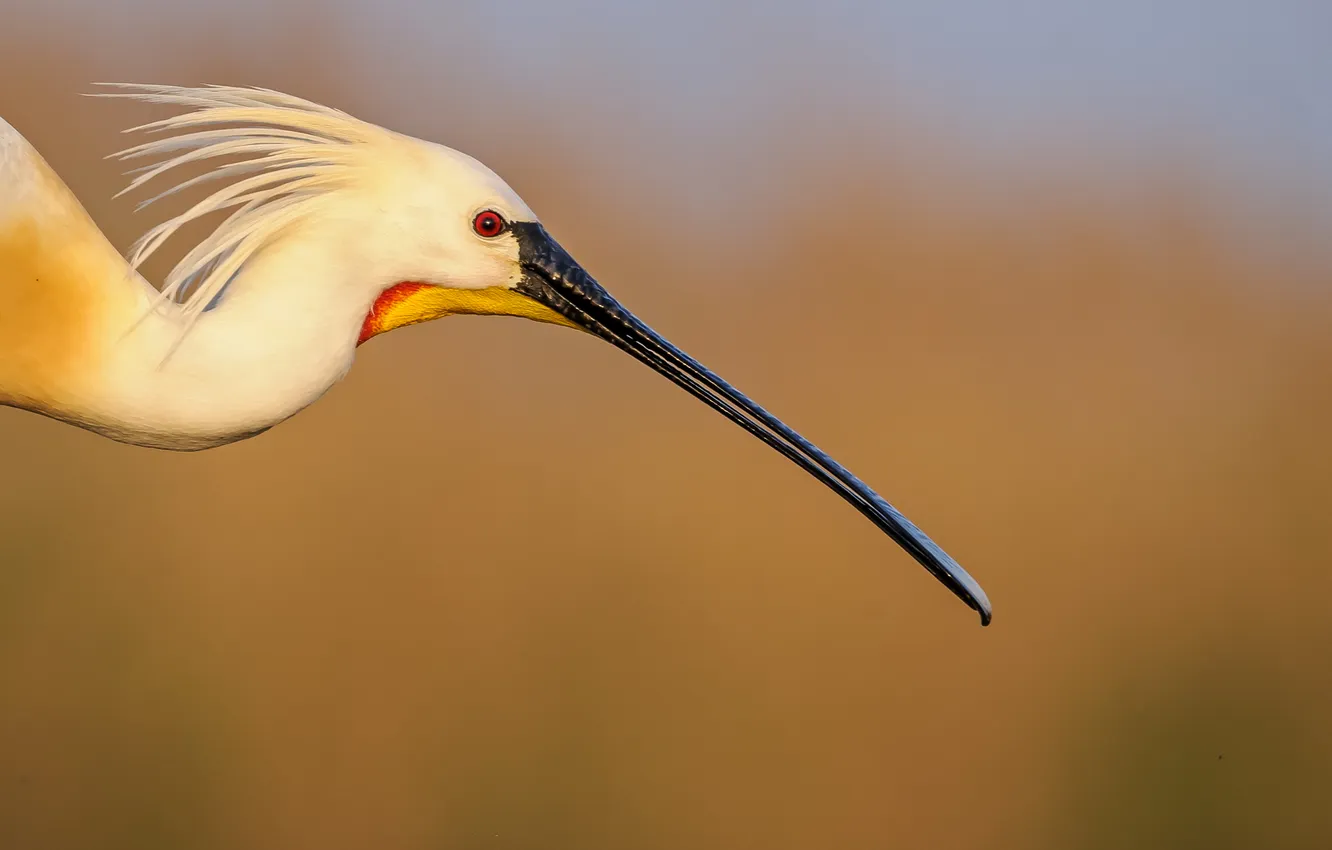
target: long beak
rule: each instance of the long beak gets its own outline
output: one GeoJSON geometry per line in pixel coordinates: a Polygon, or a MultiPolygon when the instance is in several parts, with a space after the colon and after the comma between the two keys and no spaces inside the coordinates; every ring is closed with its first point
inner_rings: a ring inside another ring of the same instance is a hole
{"type": "Polygon", "coordinates": [[[801,467],[846,500],[901,546],[961,600],[980,614],[982,626],[991,621],[991,606],[982,588],[960,565],[884,499],[813,444],[656,333],[612,298],[538,223],[523,222],[510,225],[519,244],[524,277],[516,290],[560,314],[573,324],[604,339],[643,362],[801,467]]]}

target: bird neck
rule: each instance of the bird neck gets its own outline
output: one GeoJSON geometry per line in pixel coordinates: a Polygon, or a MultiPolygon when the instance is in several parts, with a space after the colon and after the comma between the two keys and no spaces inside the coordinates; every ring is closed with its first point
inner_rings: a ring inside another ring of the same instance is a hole
{"type": "Polygon", "coordinates": [[[324,239],[294,238],[276,243],[249,261],[227,287],[218,301],[187,328],[179,308],[172,304],[150,314],[106,353],[105,392],[97,405],[105,426],[95,429],[122,441],[162,448],[190,450],[216,446],[255,435],[292,416],[319,398],[351,368],[360,327],[369,306],[357,285],[355,265],[341,264],[324,239]]]}
{"type": "Polygon", "coordinates": [[[340,219],[299,228],[250,259],[229,285],[222,298],[187,330],[181,308],[169,302],[152,309],[157,292],[126,264],[60,178],[17,132],[0,120],[0,284],[0,404],[27,409],[133,444],[181,450],[205,448],[231,442],[266,430],[314,401],[348,371],[368,307],[366,260],[355,253],[352,223],[340,219]]]}

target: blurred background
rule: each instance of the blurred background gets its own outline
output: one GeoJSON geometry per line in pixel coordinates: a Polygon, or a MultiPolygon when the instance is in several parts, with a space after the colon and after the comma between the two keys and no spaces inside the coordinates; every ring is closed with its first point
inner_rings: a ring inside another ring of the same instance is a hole
{"type": "Polygon", "coordinates": [[[165,213],[118,199],[120,129],[161,115],[142,105],[79,98],[95,80],[252,84],[286,90],[476,155],[508,179],[570,250],[634,311],[832,453],[901,508],[980,578],[996,606],[989,629],[850,507],[763,446],[628,358],[586,336],[515,320],[458,318],[403,330],[363,347],[353,374],[310,410],[260,438],[193,456],[134,449],[14,409],[0,413],[0,848],[1062,848],[1319,848],[1332,828],[1332,451],[1332,97],[1332,7],[1311,0],[1052,2],[535,2],[18,2],[0,25],[0,112],[43,152],[121,249],[165,213]]]}

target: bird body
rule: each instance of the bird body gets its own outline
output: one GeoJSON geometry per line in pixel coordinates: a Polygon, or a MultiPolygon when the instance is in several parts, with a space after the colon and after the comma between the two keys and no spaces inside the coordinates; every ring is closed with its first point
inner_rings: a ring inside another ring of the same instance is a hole
{"type": "MultiPolygon", "coordinates": [[[[0,185],[7,189],[0,210],[0,399],[85,427],[124,442],[164,449],[191,450],[213,447],[258,434],[309,405],[349,371],[363,328],[389,329],[390,317],[370,318],[376,301],[387,288],[412,276],[417,246],[393,246],[421,225],[404,226],[386,215],[382,195],[396,191],[394,171],[367,154],[384,150],[414,166],[413,155],[428,161],[435,147],[345,118],[350,127],[374,131],[372,143],[331,142],[363,155],[337,190],[309,196],[300,214],[264,233],[229,277],[193,294],[184,304],[162,296],[113,248],[66,185],[19,133],[4,124],[0,185]],[[212,309],[200,310],[203,298],[218,298],[212,309]]],[[[304,109],[269,107],[253,110],[258,118],[294,124],[306,115],[304,109]]],[[[200,270],[178,267],[182,294],[186,274],[200,270]]],[[[419,321],[435,315],[416,306],[419,321]]],[[[235,109],[221,100],[211,110],[235,109]]]]}
{"type": "Polygon", "coordinates": [[[93,223],[75,197],[40,156],[13,128],[0,119],[0,339],[0,401],[56,415],[79,415],[85,399],[97,390],[99,353],[109,352],[116,333],[116,322],[147,306],[146,283],[127,277],[128,266],[93,223]]]}
{"type": "Polygon", "coordinates": [[[184,212],[152,228],[123,259],[68,188],[25,139],[0,118],[0,405],[24,408],[134,445],[171,450],[204,450],[259,434],[310,405],[350,370],[358,344],[394,328],[455,314],[508,315],[568,326],[604,339],[660,373],[805,469],[871,519],[989,622],[989,601],[971,577],[905,517],[827,455],[650,329],[616,301],[554,241],[520,197],[489,168],[459,151],[389,131],[331,108],[269,90],[222,87],[123,86],[107,95],[184,107],[187,111],[140,127],[151,139],[119,154],[127,160],[146,160],[129,187],[135,190],[184,166],[211,165],[203,174],[176,184],[157,197],[211,183],[220,185],[184,212]],[[138,274],[137,267],[186,225],[225,210],[231,213],[178,262],[159,291],[138,274]]]}
{"type": "MultiPolygon", "coordinates": [[[[350,367],[355,332],[334,336],[328,324],[337,318],[298,265],[302,252],[296,243],[258,258],[244,277],[262,273],[278,283],[256,294],[243,278],[232,294],[171,351],[184,330],[184,318],[177,304],[157,299],[158,294],[109,243],[64,183],[16,132],[6,127],[0,181],[8,190],[0,210],[0,399],[131,443],[169,449],[204,449],[257,433],[308,405],[350,367]]],[[[344,317],[349,328],[362,317],[344,317]]]]}

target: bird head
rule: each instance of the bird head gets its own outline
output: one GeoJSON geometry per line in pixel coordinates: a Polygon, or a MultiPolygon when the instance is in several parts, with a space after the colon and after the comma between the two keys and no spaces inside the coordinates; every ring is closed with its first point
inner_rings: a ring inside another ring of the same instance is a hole
{"type": "Polygon", "coordinates": [[[195,282],[194,305],[209,303],[241,265],[298,222],[331,225],[359,266],[354,278],[366,308],[358,342],[399,327],[453,314],[508,315],[557,324],[590,333],[642,362],[812,475],[867,517],[988,623],[992,610],[983,589],[959,564],[890,504],[816,446],[653,330],[617,301],[550,234],[525,203],[499,176],[475,159],[454,150],[387,131],[330,108],[266,90],[218,88],[190,89],[138,86],[130,97],[193,107],[195,111],[147,126],[157,129],[198,131],[129,149],[130,156],[160,151],[173,158],[135,180],[134,186],[179,163],[225,154],[252,154],[252,159],[213,172],[260,173],[239,181],[240,190],[219,190],[211,199],[149,233],[133,258],[136,263],[188,220],[233,205],[240,210],[174,270],[163,292],[195,282]],[[242,126],[221,130],[197,130],[222,124],[242,126]]]}
{"type": "Polygon", "coordinates": [[[374,271],[366,276],[374,297],[361,328],[358,344],[389,330],[453,314],[508,315],[579,328],[577,324],[534,295],[532,260],[545,232],[532,211],[506,182],[478,160],[447,147],[399,136],[403,150],[375,159],[370,173],[357,182],[355,208],[375,210],[372,220],[359,225],[374,230],[375,255],[368,260],[374,271]]]}

